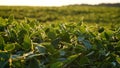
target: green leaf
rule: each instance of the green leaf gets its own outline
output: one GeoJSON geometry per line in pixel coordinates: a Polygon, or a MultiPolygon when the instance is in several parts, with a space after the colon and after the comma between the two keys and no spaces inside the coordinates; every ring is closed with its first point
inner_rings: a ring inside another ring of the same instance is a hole
{"type": "Polygon", "coordinates": [[[46,52],[46,48],[40,44],[35,47],[38,51],[40,54],[45,54],[46,52]]]}
{"type": "Polygon", "coordinates": [[[50,30],[50,28],[46,28],[45,33],[47,34],[50,30]]]}
{"type": "Polygon", "coordinates": [[[107,40],[110,40],[110,36],[105,32],[104,31],[104,35],[107,40]]]}
{"type": "Polygon", "coordinates": [[[18,41],[20,45],[23,41],[24,37],[27,33],[27,30],[23,29],[19,31],[21,32],[18,33],[18,41]]]}
{"type": "Polygon", "coordinates": [[[5,31],[5,29],[7,26],[6,27],[7,24],[5,20],[0,17],[0,31],[5,31]]]}
{"type": "Polygon", "coordinates": [[[120,47],[120,41],[118,41],[117,46],[120,47]]]}
{"type": "Polygon", "coordinates": [[[0,18],[0,26],[2,26],[6,25],[5,21],[6,20],[1,17],[0,18]]]}
{"type": "Polygon", "coordinates": [[[69,64],[75,60],[80,54],[81,56],[81,53],[73,55],[72,55],[68,57],[68,59],[64,61],[65,64],[69,64]]]}
{"type": "Polygon", "coordinates": [[[62,68],[63,64],[62,62],[55,62],[57,63],[53,63],[50,67],[51,68],[62,68]]]}
{"type": "Polygon", "coordinates": [[[8,19],[8,24],[11,24],[14,20],[14,16],[12,15],[10,15],[8,19]]]}
{"type": "Polygon", "coordinates": [[[27,34],[26,36],[25,34],[24,41],[22,44],[23,47],[22,48],[26,50],[29,50],[31,47],[32,43],[30,38],[27,34]]]}
{"type": "MultiPolygon", "coordinates": [[[[9,59],[10,55],[8,52],[1,52],[0,50],[0,58],[1,58],[9,59]]],[[[1,60],[2,59],[0,59],[0,60],[1,60]]]]}
{"type": "Polygon", "coordinates": [[[85,41],[82,41],[84,45],[87,49],[91,49],[92,47],[92,46],[88,40],[83,40],[85,41]]]}
{"type": "Polygon", "coordinates": [[[53,40],[57,37],[56,36],[55,32],[51,31],[47,33],[47,36],[52,40],[53,40]]]}
{"type": "Polygon", "coordinates": [[[66,32],[64,33],[63,33],[61,37],[63,42],[70,42],[70,34],[66,32]]]}
{"type": "Polygon", "coordinates": [[[0,68],[5,68],[5,67],[8,63],[8,61],[10,57],[10,53],[6,52],[1,52],[0,50],[0,68]]]}
{"type": "Polygon", "coordinates": [[[29,60],[29,64],[27,68],[40,68],[40,63],[37,59],[33,58],[29,60]]]}
{"type": "Polygon", "coordinates": [[[87,26],[83,25],[78,28],[80,28],[80,32],[83,34],[86,33],[86,27],[87,26]]]}
{"type": "Polygon", "coordinates": [[[45,47],[47,51],[48,52],[52,54],[55,53],[56,50],[55,49],[53,45],[50,44],[52,43],[50,43],[44,42],[46,43],[41,43],[41,45],[45,47]]]}
{"type": "Polygon", "coordinates": [[[0,61],[0,68],[5,68],[6,64],[7,66],[8,61],[2,61],[4,62],[0,61]]]}
{"type": "Polygon", "coordinates": [[[120,64],[120,57],[116,57],[116,61],[120,64]]]}
{"type": "Polygon", "coordinates": [[[41,36],[40,32],[36,31],[35,33],[33,32],[34,33],[30,35],[31,38],[34,43],[42,43],[43,41],[42,34],[41,36]]]}
{"type": "Polygon", "coordinates": [[[83,24],[83,20],[81,20],[76,24],[79,26],[81,26],[83,24]]]}
{"type": "Polygon", "coordinates": [[[50,43],[56,48],[59,48],[58,43],[59,45],[60,39],[58,38],[54,40],[50,43]]]}
{"type": "Polygon", "coordinates": [[[79,63],[82,65],[84,65],[88,63],[89,63],[89,59],[85,56],[81,56],[80,59],[79,63]]]}
{"type": "Polygon", "coordinates": [[[28,32],[30,29],[30,25],[25,23],[23,23],[24,30],[25,28],[28,32]]]}
{"type": "Polygon", "coordinates": [[[6,42],[4,42],[4,39],[0,34],[0,45],[2,45],[6,42]]]}
{"type": "Polygon", "coordinates": [[[99,49],[103,48],[102,41],[97,39],[94,39],[94,44],[96,44],[96,48],[99,49]]]}
{"type": "Polygon", "coordinates": [[[3,50],[4,49],[4,45],[5,43],[3,38],[0,34],[0,50],[3,50]]]}
{"type": "Polygon", "coordinates": [[[10,37],[10,41],[13,42],[17,41],[17,37],[16,39],[17,36],[15,30],[10,30],[9,33],[10,37]]]}
{"type": "Polygon", "coordinates": [[[11,43],[13,44],[7,44],[4,46],[4,50],[9,51],[11,51],[15,49],[15,44],[11,43]]]}

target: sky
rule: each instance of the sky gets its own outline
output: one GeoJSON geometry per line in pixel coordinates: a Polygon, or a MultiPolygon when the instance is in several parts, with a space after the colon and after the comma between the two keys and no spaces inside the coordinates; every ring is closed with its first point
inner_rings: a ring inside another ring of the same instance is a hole
{"type": "Polygon", "coordinates": [[[15,6],[13,5],[21,6],[19,5],[24,6],[60,6],[72,4],[93,4],[106,3],[120,3],[120,0],[0,0],[0,5],[7,5],[8,6],[12,5],[15,6]]]}

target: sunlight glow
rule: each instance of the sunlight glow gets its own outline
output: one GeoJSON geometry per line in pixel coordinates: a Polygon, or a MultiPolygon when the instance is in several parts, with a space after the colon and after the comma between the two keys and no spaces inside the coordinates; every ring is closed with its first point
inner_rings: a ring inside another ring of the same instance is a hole
{"type": "Polygon", "coordinates": [[[0,5],[17,5],[30,6],[59,6],[73,4],[84,4],[82,3],[87,4],[93,4],[106,3],[120,3],[120,0],[0,0],[0,5]]]}

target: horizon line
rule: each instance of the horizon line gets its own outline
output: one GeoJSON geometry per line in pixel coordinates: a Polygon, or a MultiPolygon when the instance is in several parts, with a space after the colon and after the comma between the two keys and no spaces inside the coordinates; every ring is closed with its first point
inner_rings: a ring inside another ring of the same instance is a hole
{"type": "Polygon", "coordinates": [[[63,6],[76,5],[94,5],[107,4],[120,4],[120,3],[104,3],[92,4],[84,3],[80,3],[82,4],[71,4],[59,5],[19,5],[21,4],[17,5],[9,4],[10,5],[4,4],[1,5],[0,3],[0,6],[34,6],[47,7],[59,7],[63,6]]]}

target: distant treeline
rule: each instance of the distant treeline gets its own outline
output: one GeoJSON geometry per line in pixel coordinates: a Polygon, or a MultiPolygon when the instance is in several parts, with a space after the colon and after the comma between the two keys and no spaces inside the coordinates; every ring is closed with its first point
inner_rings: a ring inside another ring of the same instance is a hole
{"type": "Polygon", "coordinates": [[[68,5],[71,6],[102,6],[115,7],[120,7],[120,3],[101,3],[96,5],[84,4],[80,4],[68,5]]]}
{"type": "Polygon", "coordinates": [[[116,7],[120,7],[120,3],[115,3],[113,4],[109,3],[105,4],[107,3],[102,3],[97,6],[105,6],[116,7]]]}

